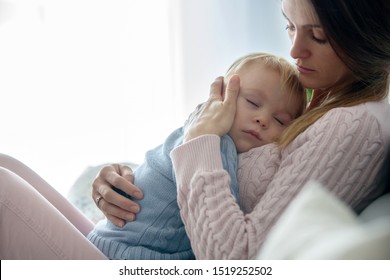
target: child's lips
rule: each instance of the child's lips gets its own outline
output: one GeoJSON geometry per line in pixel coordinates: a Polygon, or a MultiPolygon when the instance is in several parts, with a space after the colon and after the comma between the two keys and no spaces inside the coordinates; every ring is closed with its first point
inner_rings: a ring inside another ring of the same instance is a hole
{"type": "Polygon", "coordinates": [[[244,130],[244,132],[252,136],[258,140],[261,141],[261,138],[259,133],[253,130],[244,130]]]}

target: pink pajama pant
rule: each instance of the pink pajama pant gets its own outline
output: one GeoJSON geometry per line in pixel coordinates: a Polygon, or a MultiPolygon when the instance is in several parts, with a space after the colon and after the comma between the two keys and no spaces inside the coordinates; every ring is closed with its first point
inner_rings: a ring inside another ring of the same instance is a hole
{"type": "Polygon", "coordinates": [[[42,260],[55,259],[84,259],[93,260],[106,258],[93,244],[89,242],[86,236],[93,227],[93,223],[52,187],[28,167],[15,159],[0,153],[0,259],[4,260],[17,259],[38,259],[42,260]]]}

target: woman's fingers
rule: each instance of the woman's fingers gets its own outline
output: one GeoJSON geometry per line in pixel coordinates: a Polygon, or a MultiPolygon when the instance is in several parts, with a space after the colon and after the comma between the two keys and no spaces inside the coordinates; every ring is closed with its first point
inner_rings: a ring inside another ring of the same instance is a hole
{"type": "Polygon", "coordinates": [[[116,164],[106,170],[103,169],[100,176],[106,180],[110,185],[122,191],[132,197],[136,199],[142,199],[143,195],[141,190],[133,184],[134,178],[133,172],[128,166],[120,165],[116,164]]]}
{"type": "Polygon", "coordinates": [[[225,91],[224,90],[224,77],[219,77],[211,84],[210,89],[210,95],[211,99],[214,99],[219,100],[224,102],[222,103],[226,103],[226,101],[230,104],[235,104],[239,93],[240,85],[240,79],[238,75],[233,75],[229,80],[227,83],[225,91]]]}
{"type": "Polygon", "coordinates": [[[103,168],[93,182],[93,187],[92,196],[95,201],[98,197],[102,197],[99,201],[98,206],[108,219],[118,226],[123,225],[127,221],[132,221],[135,219],[135,215],[140,211],[139,205],[133,201],[116,192],[113,188],[114,187],[124,192],[137,199],[141,199],[143,196],[142,191],[132,183],[134,180],[134,176],[131,168],[123,165],[111,165],[103,168]]]}
{"type": "Polygon", "coordinates": [[[220,76],[222,77],[217,77],[211,85],[210,88],[210,98],[213,99],[222,100],[223,94],[224,77],[220,76]]]}
{"type": "Polygon", "coordinates": [[[124,213],[127,212],[137,214],[140,210],[140,208],[138,204],[130,199],[125,197],[122,195],[113,190],[111,186],[104,188],[101,194],[104,200],[99,203],[101,209],[109,214],[113,215],[118,213],[117,209],[123,210],[122,211],[120,217],[124,219],[124,213]],[[107,204],[106,208],[104,208],[105,203],[108,203],[107,204]]]}
{"type": "Polygon", "coordinates": [[[239,94],[240,86],[240,79],[238,75],[233,75],[229,80],[226,87],[225,94],[224,103],[230,106],[230,105],[234,105],[234,107],[236,106],[237,98],[239,94]]]}
{"type": "Polygon", "coordinates": [[[135,219],[135,215],[140,211],[139,205],[131,200],[119,194],[112,189],[110,185],[106,185],[105,187],[102,187],[102,191],[98,194],[103,197],[99,202],[98,207],[104,214],[107,218],[116,224],[118,224],[120,220],[127,221],[132,221],[135,219]]]}
{"type": "Polygon", "coordinates": [[[120,219],[114,216],[110,215],[106,215],[107,219],[111,221],[115,226],[119,227],[123,227],[126,223],[126,221],[122,219],[120,219]]]}
{"type": "Polygon", "coordinates": [[[116,225],[120,227],[123,227],[126,222],[129,221],[130,222],[135,220],[135,213],[126,211],[122,208],[118,207],[111,203],[103,199],[99,205],[102,211],[107,218],[108,219],[116,225]]]}

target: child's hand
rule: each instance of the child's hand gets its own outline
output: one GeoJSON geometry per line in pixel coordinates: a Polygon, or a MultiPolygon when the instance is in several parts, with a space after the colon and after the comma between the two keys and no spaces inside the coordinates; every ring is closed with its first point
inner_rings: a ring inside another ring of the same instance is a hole
{"type": "Polygon", "coordinates": [[[228,132],[232,126],[235,115],[237,98],[239,93],[240,85],[240,80],[238,75],[233,75],[228,82],[225,93],[223,95],[223,77],[220,77],[215,80],[211,86],[210,95],[209,99],[200,107],[198,112],[190,119],[186,126],[186,132],[184,138],[184,143],[199,136],[209,134],[214,134],[222,136],[228,132]]]}

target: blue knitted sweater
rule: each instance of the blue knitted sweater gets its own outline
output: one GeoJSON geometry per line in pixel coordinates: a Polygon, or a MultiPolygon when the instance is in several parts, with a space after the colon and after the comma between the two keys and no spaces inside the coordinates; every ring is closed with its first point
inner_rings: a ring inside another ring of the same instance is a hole
{"type": "MultiPolygon", "coordinates": [[[[170,135],[163,144],[147,152],[145,156],[145,162],[135,170],[135,184],[143,190],[145,197],[141,200],[134,200],[140,205],[141,209],[134,222],[129,222],[122,228],[117,227],[107,220],[100,221],[88,235],[88,239],[110,259],[194,259],[194,255],[181,218],[177,200],[177,192],[174,174],[170,156],[171,150],[182,143],[183,137],[183,129],[179,128],[170,135]]],[[[238,201],[238,185],[236,176],[237,166],[237,153],[232,139],[227,135],[221,138],[221,153],[224,166],[231,176],[231,187],[232,193],[238,201]]]]}

